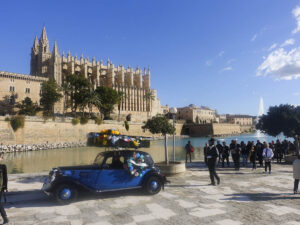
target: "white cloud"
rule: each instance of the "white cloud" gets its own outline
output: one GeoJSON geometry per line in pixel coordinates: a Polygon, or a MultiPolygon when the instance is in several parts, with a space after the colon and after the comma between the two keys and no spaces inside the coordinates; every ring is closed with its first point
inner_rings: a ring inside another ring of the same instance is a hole
{"type": "Polygon", "coordinates": [[[287,80],[296,79],[300,77],[300,47],[292,49],[288,52],[282,48],[272,51],[258,68],[257,71],[257,76],[269,75],[274,77],[277,80],[283,80],[281,79],[287,80]]]}
{"type": "Polygon", "coordinates": [[[282,45],[281,43],[281,47],[284,47],[289,45],[293,45],[295,42],[295,41],[292,37],[291,39],[287,39],[282,45]]]}
{"type": "Polygon", "coordinates": [[[277,47],[277,43],[272,44],[269,48],[268,51],[270,51],[277,47]]]}
{"type": "Polygon", "coordinates": [[[255,41],[258,35],[259,34],[254,34],[254,35],[251,39],[252,42],[255,41]]]}
{"type": "Polygon", "coordinates": [[[233,69],[231,68],[233,67],[230,66],[226,67],[220,70],[220,72],[229,71],[233,69]]]}
{"type": "Polygon", "coordinates": [[[294,34],[300,31],[300,6],[295,6],[297,7],[293,9],[292,12],[292,13],[296,20],[297,26],[292,32],[294,34]]]}
{"type": "Polygon", "coordinates": [[[236,60],[237,59],[232,58],[232,59],[227,60],[227,64],[230,64],[236,60]]]}
{"type": "Polygon", "coordinates": [[[220,58],[221,57],[224,55],[225,51],[222,51],[218,54],[220,58]]]}
{"type": "Polygon", "coordinates": [[[211,66],[212,64],[212,60],[208,60],[205,62],[206,66],[211,66]]]}

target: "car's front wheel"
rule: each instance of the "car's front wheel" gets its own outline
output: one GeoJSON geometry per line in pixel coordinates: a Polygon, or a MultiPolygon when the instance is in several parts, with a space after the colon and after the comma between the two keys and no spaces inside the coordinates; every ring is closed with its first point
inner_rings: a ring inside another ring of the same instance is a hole
{"type": "Polygon", "coordinates": [[[147,180],[145,184],[144,189],[147,194],[152,195],[159,193],[162,187],[161,182],[159,178],[155,176],[150,177],[148,180],[147,180]]]}
{"type": "Polygon", "coordinates": [[[67,184],[60,184],[56,189],[55,194],[55,199],[61,204],[68,204],[72,202],[76,201],[77,197],[78,197],[78,193],[77,189],[73,185],[67,184]]]}

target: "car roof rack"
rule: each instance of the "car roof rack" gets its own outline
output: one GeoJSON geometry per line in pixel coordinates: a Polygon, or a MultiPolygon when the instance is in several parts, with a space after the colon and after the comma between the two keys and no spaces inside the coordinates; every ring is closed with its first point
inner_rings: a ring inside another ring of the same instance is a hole
{"type": "Polygon", "coordinates": [[[153,139],[150,137],[138,136],[134,136],[122,135],[118,132],[113,130],[104,130],[107,132],[90,132],[87,136],[88,140],[87,142],[88,146],[92,146],[103,147],[118,150],[125,150],[143,148],[150,148],[150,141],[153,139]]]}

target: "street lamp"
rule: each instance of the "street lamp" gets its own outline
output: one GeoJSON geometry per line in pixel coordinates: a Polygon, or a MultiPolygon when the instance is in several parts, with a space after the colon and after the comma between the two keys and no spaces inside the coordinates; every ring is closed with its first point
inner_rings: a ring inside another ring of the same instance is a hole
{"type": "MultiPolygon", "coordinates": [[[[173,122],[173,126],[175,129],[175,117],[177,112],[177,108],[176,107],[172,107],[171,109],[170,107],[170,113],[172,114],[173,122]]],[[[173,134],[173,162],[175,162],[175,131],[173,134]]]]}

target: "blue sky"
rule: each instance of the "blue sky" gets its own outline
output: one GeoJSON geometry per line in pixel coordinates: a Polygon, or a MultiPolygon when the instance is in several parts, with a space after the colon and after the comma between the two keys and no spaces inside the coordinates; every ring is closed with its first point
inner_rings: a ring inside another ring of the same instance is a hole
{"type": "Polygon", "coordinates": [[[216,109],[221,113],[239,113],[257,115],[260,96],[264,99],[266,110],[269,106],[288,103],[300,104],[300,64],[300,6],[300,0],[225,0],[163,0],[142,1],[138,0],[73,1],[11,1],[0,1],[0,70],[22,73],[29,73],[30,65],[30,51],[35,35],[39,36],[45,24],[52,51],[54,40],[58,41],[59,52],[70,50],[72,55],[94,57],[105,62],[109,58],[115,65],[151,67],[151,87],[158,90],[158,96],[163,104],[179,107],[190,104],[203,105],[216,109]]]}

